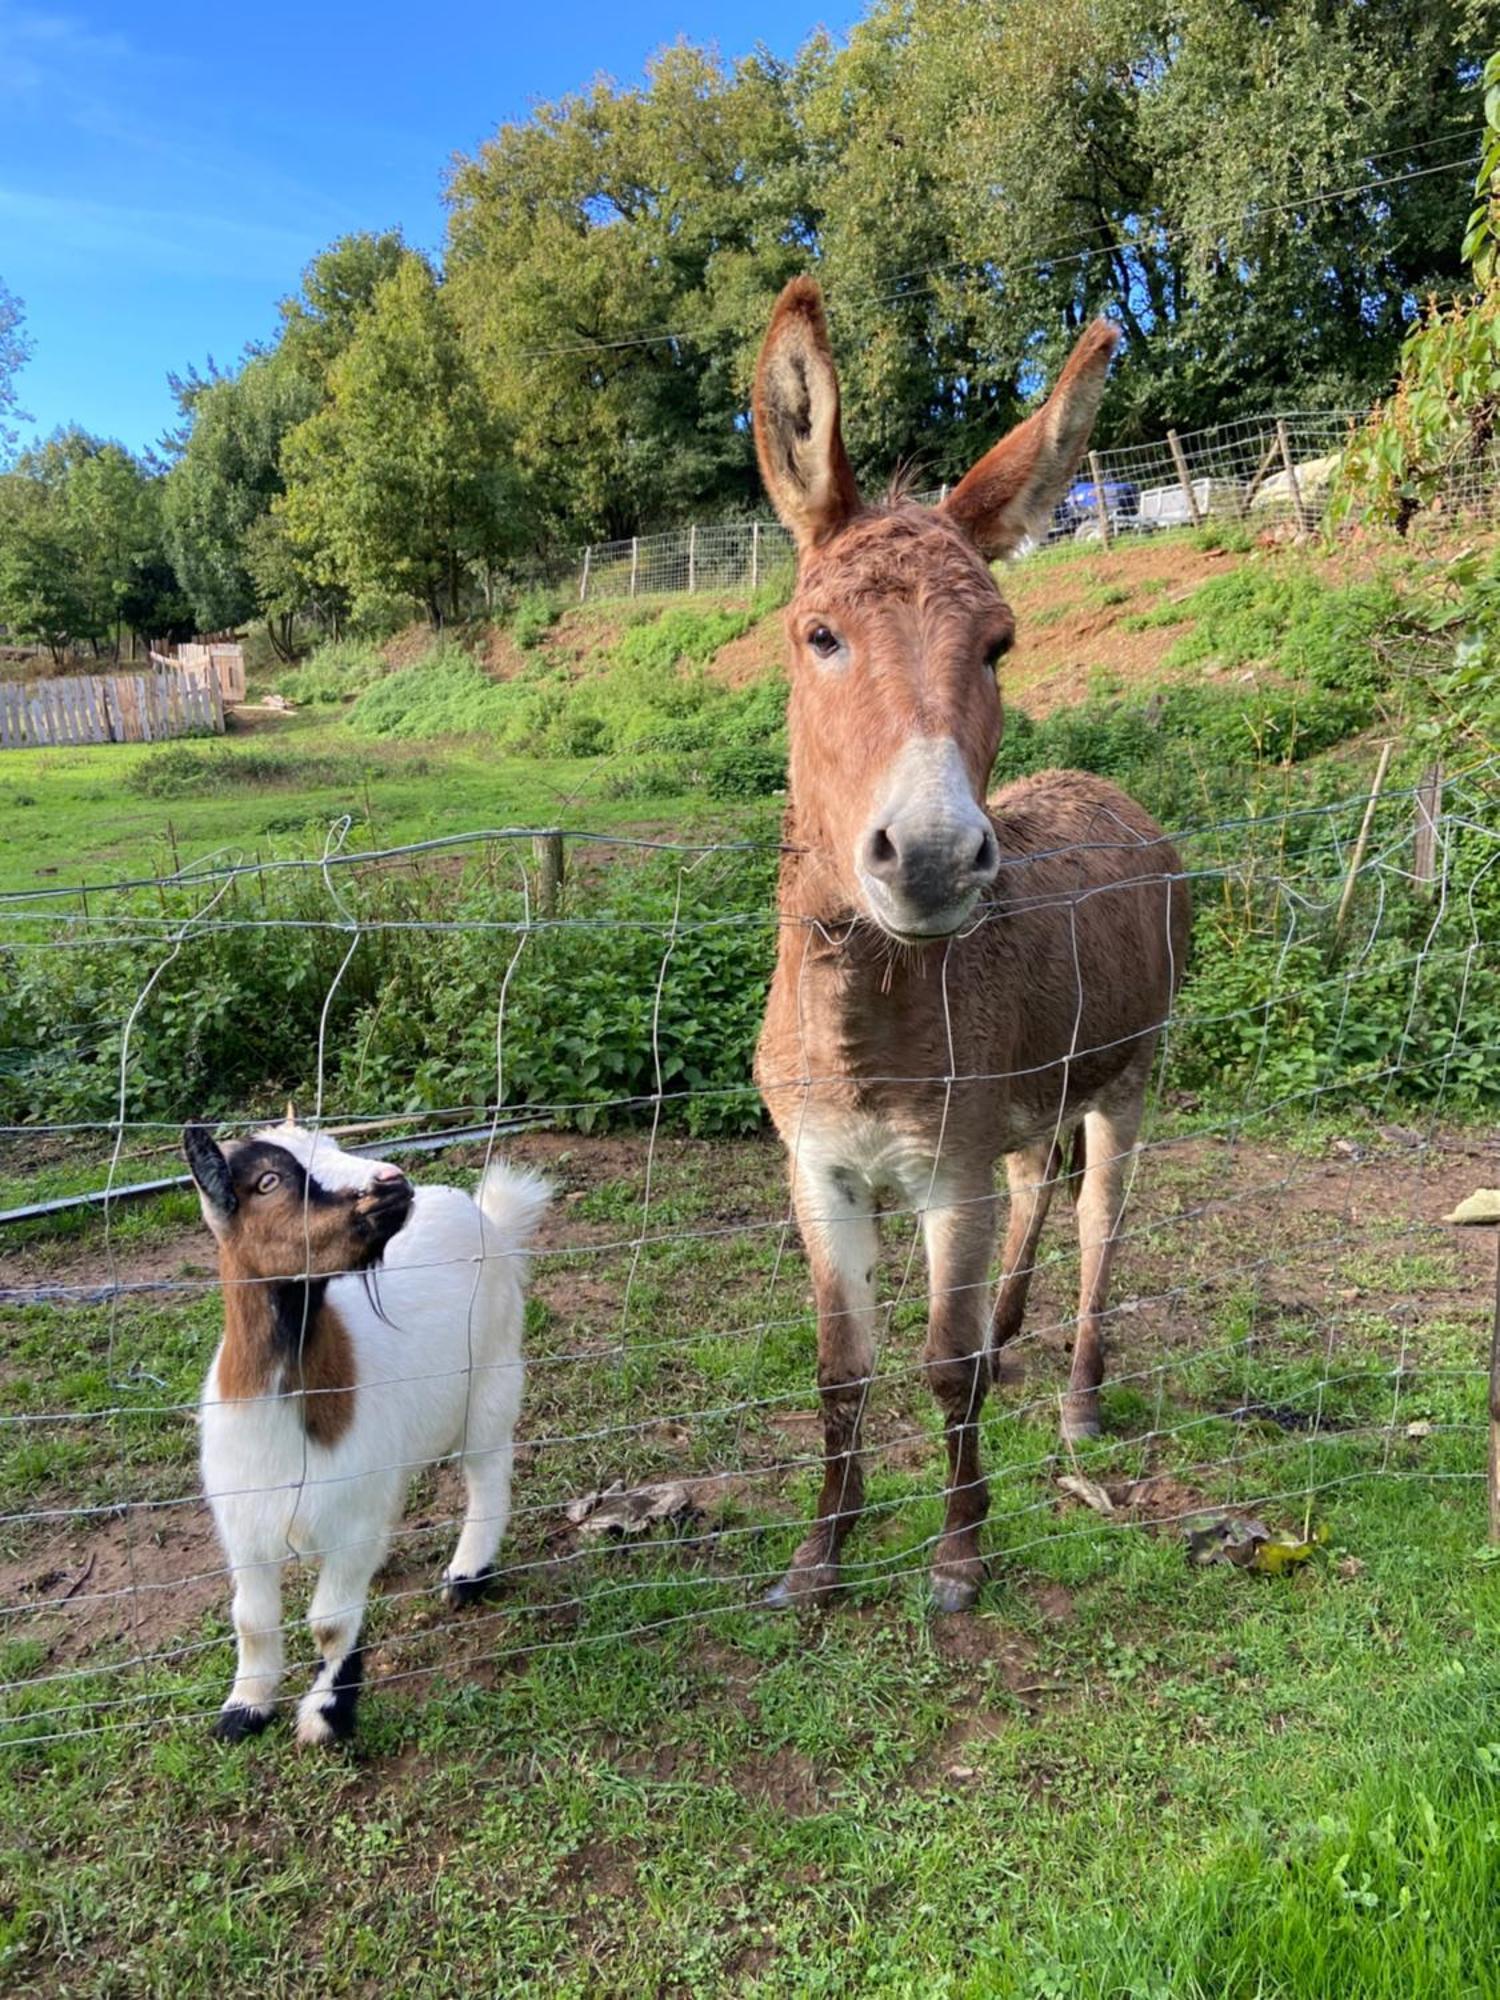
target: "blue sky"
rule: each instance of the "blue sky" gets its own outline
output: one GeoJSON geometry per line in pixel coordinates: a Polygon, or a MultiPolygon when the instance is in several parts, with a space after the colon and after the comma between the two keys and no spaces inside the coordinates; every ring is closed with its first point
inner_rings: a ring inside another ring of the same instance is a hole
{"type": "Polygon", "coordinates": [[[820,23],[842,34],[863,9],[853,0],[636,0],[629,6],[546,0],[523,6],[432,0],[420,7],[373,0],[362,6],[258,0],[254,7],[168,0],[57,8],[0,0],[0,279],[23,300],[35,351],[18,387],[39,434],[71,420],[138,450],[154,442],[175,415],[165,375],[211,354],[223,365],[275,326],[275,300],[293,288],[303,264],[330,239],[349,230],[400,225],[412,243],[435,249],[443,239],[442,182],[450,155],[470,151],[498,125],[603,73],[631,82],[653,50],[681,35],[736,53],[759,41],[790,55],[820,23]]]}

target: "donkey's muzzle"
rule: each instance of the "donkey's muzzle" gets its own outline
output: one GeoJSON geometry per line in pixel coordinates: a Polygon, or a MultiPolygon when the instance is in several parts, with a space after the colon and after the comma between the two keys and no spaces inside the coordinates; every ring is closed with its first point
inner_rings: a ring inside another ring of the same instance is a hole
{"type": "Polygon", "coordinates": [[[993,884],[999,868],[998,844],[991,822],[976,809],[955,819],[896,815],[866,832],[857,860],[872,914],[883,927],[904,936],[943,936],[965,923],[983,892],[993,884]]]}

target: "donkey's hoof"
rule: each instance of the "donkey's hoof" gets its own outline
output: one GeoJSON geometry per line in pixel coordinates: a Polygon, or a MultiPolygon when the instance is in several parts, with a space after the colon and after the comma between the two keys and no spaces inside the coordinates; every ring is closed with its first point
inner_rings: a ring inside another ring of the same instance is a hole
{"type": "Polygon", "coordinates": [[[488,1596],[497,1574],[492,1566],[472,1575],[449,1575],[444,1579],[443,1598],[447,1608],[458,1610],[474,1605],[488,1596]]]}
{"type": "Polygon", "coordinates": [[[228,1743],[237,1743],[261,1733],[272,1719],[273,1710],[269,1707],[260,1709],[236,1703],[222,1708],[211,1729],[211,1734],[214,1739],[228,1743]]]}
{"type": "Polygon", "coordinates": [[[939,1613],[964,1613],[974,1610],[979,1600],[981,1584],[975,1577],[960,1572],[936,1571],[931,1576],[932,1608],[939,1613]]]}
{"type": "Polygon", "coordinates": [[[765,1594],[763,1601],[766,1608],[777,1610],[803,1610],[819,1608],[829,1602],[837,1593],[839,1578],[838,1570],[830,1564],[804,1567],[794,1566],[765,1594]]]}
{"type": "Polygon", "coordinates": [[[1097,1438],[1102,1434],[1097,1398],[1081,1402],[1065,1404],[1061,1415],[1060,1436],[1063,1443],[1075,1443],[1097,1438]]]}

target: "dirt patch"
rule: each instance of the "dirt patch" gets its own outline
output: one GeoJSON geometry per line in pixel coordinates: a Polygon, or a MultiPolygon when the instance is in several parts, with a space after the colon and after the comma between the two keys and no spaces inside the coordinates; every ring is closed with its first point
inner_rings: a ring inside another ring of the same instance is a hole
{"type": "Polygon", "coordinates": [[[782,672],[785,658],[785,637],[782,615],[778,612],[760,621],[740,636],[720,649],[709,666],[713,678],[735,690],[782,672]]]}
{"type": "Polygon", "coordinates": [[[45,1646],[45,1660],[38,1673],[68,1668],[106,1650],[113,1656],[156,1657],[181,1644],[210,1608],[227,1606],[228,1590],[220,1549],[205,1513],[195,1508],[177,1510],[157,1526],[141,1515],[63,1524],[19,1560],[0,1564],[0,1603],[36,1610],[23,1636],[45,1646]]]}
{"type": "Polygon", "coordinates": [[[836,1789],[830,1774],[823,1773],[804,1754],[785,1746],[738,1765],[730,1772],[730,1781],[744,1799],[795,1819],[828,1811],[835,1801],[836,1789]]]}

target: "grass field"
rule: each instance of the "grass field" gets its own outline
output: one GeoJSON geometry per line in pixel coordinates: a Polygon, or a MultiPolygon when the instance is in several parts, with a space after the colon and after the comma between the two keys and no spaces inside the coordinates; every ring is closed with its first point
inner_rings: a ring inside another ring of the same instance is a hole
{"type": "MultiPolygon", "coordinates": [[[[1168,1133],[1141,1177],[1103,1439],[1079,1463],[1120,1495],[1121,1513],[1102,1520],[1059,1490],[1050,1407],[1064,1368],[1071,1255],[1062,1229],[1039,1278],[1023,1369],[987,1417],[993,1581],[974,1619],[930,1616],[921,1571],[938,1518],[940,1443],[914,1363],[920,1298],[894,1310],[871,1420],[872,1488],[846,1601],[807,1627],[755,1609],[814,1493],[811,1335],[800,1256],[782,1246],[780,1161],[769,1143],[659,1142],[646,1251],[638,1258],[645,1142],[533,1138],[516,1145],[560,1185],[531,1308],[532,1371],[508,1579],[490,1605],[454,1621],[432,1595],[456,1494],[449,1476],[421,1483],[373,1618],[372,1685],[357,1753],[314,1767],[281,1731],[234,1751],[205,1738],[228,1673],[223,1579],[198,1507],[18,1524],[16,1511],[192,1495],[191,1396],[215,1335],[207,1240],[179,1197],[135,1211],[114,1252],[127,1303],[4,1308],[4,1412],[72,1411],[67,1421],[8,1427],[0,1474],[0,1585],[21,1618],[4,1654],[13,1739],[89,1731],[5,1751],[6,1981],[13,1992],[486,1990],[582,1993],[1491,1994],[1500,1848],[1499,1569],[1480,1560],[1485,1247],[1435,1220],[1475,1180],[1474,1140],[1446,1131],[1424,1148],[1354,1128],[1235,1148],[1168,1133]],[[1187,1564],[1181,1517],[1261,1495],[1268,1524],[1327,1536],[1307,1567],[1279,1579],[1187,1564]],[[567,1498],[616,1479],[687,1478],[698,1513],[648,1544],[587,1544],[559,1513],[567,1498]]],[[[106,1269],[97,1229],[35,1227],[6,1261],[13,1286],[80,1286],[106,1269]]],[[[882,1295],[899,1296],[906,1231],[894,1224],[882,1295]]]]}
{"type": "MultiPolygon", "coordinates": [[[[923,1576],[941,1514],[942,1443],[918,1366],[925,1284],[906,1216],[887,1225],[868,1497],[842,1601],[805,1623],[760,1608],[814,1503],[819,1442],[807,1277],[770,1138],[535,1129],[510,1144],[556,1183],[528,1317],[530,1373],[506,1573],[489,1603],[456,1617],[436,1597],[459,1495],[451,1469],[420,1477],[368,1626],[370,1684],[355,1752],[309,1759],[282,1727],[233,1750],[206,1735],[231,1673],[225,1578],[197,1492],[192,1404],[220,1325],[211,1244],[186,1194],[5,1228],[0,1273],[0,1984],[15,1994],[407,1994],[1016,1996],[1016,2000],[1483,2000],[1500,1995],[1500,1566],[1484,1543],[1484,1385],[1493,1246],[1440,1218],[1497,1168],[1492,1102],[1491,844],[1478,824],[1448,934],[1403,884],[1405,820],[1376,825],[1395,858],[1357,904],[1359,939],[1342,958],[1302,915],[1338,889],[1357,810],[1317,833],[1277,821],[1250,857],[1254,812],[1358,792],[1389,687],[1349,707],[1340,666],[1362,642],[1362,597],[1324,617],[1302,578],[1269,566],[1190,613],[1223,554],[1166,537],[1160,547],[1016,573],[1037,634],[1016,675],[1068,755],[1131,772],[1224,825],[1203,865],[1198,1019],[1220,1026],[1154,1106],[1119,1267],[1103,1439],[1064,1457],[1055,1442],[1077,1264],[1059,1201],[1013,1368],[985,1414],[991,1580],[975,1617],[934,1616],[923,1576]],[[1189,1561],[1188,1525],[1226,1507],[1315,1546],[1280,1576],[1189,1561]],[[564,1509],[615,1480],[683,1482],[681,1517],[640,1540],[591,1541],[564,1509]],[[1284,733],[1238,795],[1213,758],[1247,731],[1241,712],[1284,733]],[[1286,655],[1244,665],[1268,615],[1286,655]],[[1059,1482],[1082,1475],[1112,1497],[1105,1516],[1059,1482]],[[1146,698],[1192,700],[1168,736],[1146,698]],[[1327,755],[1299,763],[1294,732],[1315,724],[1327,755]],[[1099,688],[1113,659],[1131,700],[1099,688]]],[[[232,857],[315,856],[342,815],[358,848],[495,826],[558,822],[621,834],[774,834],[776,800],[712,796],[677,762],[503,751],[483,736],[367,736],[331,701],[206,744],[9,754],[0,765],[0,893],[77,887],[232,857]]],[[[674,928],[685,881],[712,915],[716,876],[692,863],[656,879],[583,851],[568,913],[620,912],[646,939],[634,958],[585,926],[530,950],[509,998],[510,1043],[552,1035],[530,1103],[639,1090],[662,1019],[718,1086],[743,1079],[756,952],[715,960],[674,928]]],[[[75,1089],[82,1131],[50,1111],[0,1134],[0,1198],[10,1204],[101,1185],[110,1157],[119,1017],[159,958],[178,905],[150,894],[7,909],[42,968],[0,1057],[17,1089],[75,1089]],[[148,933],[106,984],[49,969],[115,962],[111,915],[148,933]]],[[[232,1107],[249,1111],[306,1078],[343,936],[317,958],[296,923],[329,910],[244,884],[248,943],[158,986],[134,1047],[154,1112],[124,1135],[119,1179],[175,1172],[177,1118],[208,1100],[237,1030],[232,1107]]],[[[423,1122],[457,1075],[471,1116],[495,1077],[494,995],[515,946],[476,934],[517,892],[478,856],[469,876],[445,859],[360,903],[378,919],[453,911],[475,937],[417,936],[358,996],[359,1062],[329,1069],[329,1114],[379,1107],[423,1122]]],[[[592,612],[547,629],[544,692],[634,629],[592,612]]],[[[765,671],[768,627],[750,627],[710,662],[731,694],[765,671]]],[[[628,659],[597,714],[623,734],[657,724],[623,705],[647,667],[628,659]]],[[[770,893],[766,858],[721,880],[730,915],[770,893]]],[[[472,1179],[483,1150],[459,1145],[413,1166],[416,1177],[472,1179]]],[[[305,1685],[310,1642],[294,1625],[289,1698],[305,1685]]],[[[731,711],[694,682],[692,728],[731,711]]],[[[501,633],[498,679],[532,671],[501,633]]]]}

